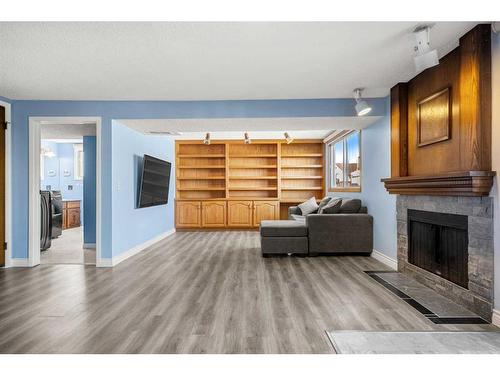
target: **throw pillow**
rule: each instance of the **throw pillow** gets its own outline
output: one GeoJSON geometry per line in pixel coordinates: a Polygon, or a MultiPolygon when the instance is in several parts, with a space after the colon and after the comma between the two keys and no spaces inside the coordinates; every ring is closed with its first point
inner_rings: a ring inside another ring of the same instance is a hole
{"type": "Polygon", "coordinates": [[[317,212],[320,214],[335,214],[340,212],[340,208],[342,204],[342,198],[333,198],[320,210],[317,212]]]}
{"type": "Polygon", "coordinates": [[[316,201],[315,197],[312,197],[306,201],[305,202],[298,205],[298,207],[300,210],[302,215],[307,215],[316,212],[318,209],[318,205],[316,201]]]}
{"type": "Polygon", "coordinates": [[[333,197],[324,197],[320,202],[318,206],[318,213],[320,213],[320,212],[324,206],[326,206],[328,203],[332,198],[333,197]]]}
{"type": "Polygon", "coordinates": [[[357,199],[346,199],[342,201],[342,204],[340,208],[340,213],[358,213],[361,207],[361,200],[357,199]]]}

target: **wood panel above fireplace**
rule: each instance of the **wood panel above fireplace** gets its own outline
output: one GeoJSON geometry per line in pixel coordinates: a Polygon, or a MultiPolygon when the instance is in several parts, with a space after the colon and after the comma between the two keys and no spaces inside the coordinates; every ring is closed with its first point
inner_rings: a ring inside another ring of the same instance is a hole
{"type": "Polygon", "coordinates": [[[391,89],[391,177],[382,180],[390,193],[399,194],[486,196],[491,189],[494,174],[491,170],[491,27],[487,24],[480,24],[460,38],[459,47],[440,59],[440,64],[421,73],[408,82],[398,84],[391,89]]]}

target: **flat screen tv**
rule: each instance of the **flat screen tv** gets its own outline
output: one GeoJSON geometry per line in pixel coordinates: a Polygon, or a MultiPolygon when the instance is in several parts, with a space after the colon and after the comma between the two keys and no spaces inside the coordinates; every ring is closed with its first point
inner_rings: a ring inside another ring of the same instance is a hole
{"type": "Polygon", "coordinates": [[[140,208],[166,204],[168,203],[169,186],[171,170],[171,163],[148,155],[144,155],[142,169],[139,191],[138,207],[140,208]]]}

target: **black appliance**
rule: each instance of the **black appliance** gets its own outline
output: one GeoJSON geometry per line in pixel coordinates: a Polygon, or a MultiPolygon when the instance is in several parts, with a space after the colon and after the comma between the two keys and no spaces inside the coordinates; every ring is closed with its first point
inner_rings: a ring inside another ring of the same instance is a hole
{"type": "Polygon", "coordinates": [[[171,170],[171,163],[148,155],[144,155],[142,167],[142,171],[139,190],[138,204],[138,208],[167,204],[168,202],[169,187],[171,170]]]}
{"type": "Polygon", "coordinates": [[[51,214],[52,225],[51,238],[53,239],[59,237],[62,233],[62,228],[63,208],[62,195],[60,191],[51,191],[51,198],[52,216],[51,214]]]}
{"type": "Polygon", "coordinates": [[[43,251],[48,249],[51,245],[52,219],[51,221],[52,212],[51,197],[50,191],[40,191],[41,213],[40,249],[43,251]]]}

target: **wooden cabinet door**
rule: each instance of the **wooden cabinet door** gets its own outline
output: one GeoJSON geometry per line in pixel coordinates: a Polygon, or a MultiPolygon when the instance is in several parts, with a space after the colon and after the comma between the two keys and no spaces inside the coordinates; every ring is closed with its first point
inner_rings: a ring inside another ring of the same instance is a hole
{"type": "Polygon", "coordinates": [[[183,227],[201,227],[201,202],[197,201],[177,201],[176,204],[176,227],[182,228],[183,227]]]}
{"type": "Polygon", "coordinates": [[[67,211],[67,228],[72,228],[79,227],[80,225],[80,209],[78,208],[68,208],[67,211]]]}
{"type": "Polygon", "coordinates": [[[228,201],[228,226],[233,227],[252,227],[252,201],[228,201]]]}
{"type": "Polygon", "coordinates": [[[202,203],[202,220],[202,227],[225,227],[226,223],[226,202],[222,201],[207,201],[202,203]]]}
{"type": "Polygon", "coordinates": [[[253,226],[259,226],[262,220],[279,220],[279,201],[253,201],[253,226]]]}

